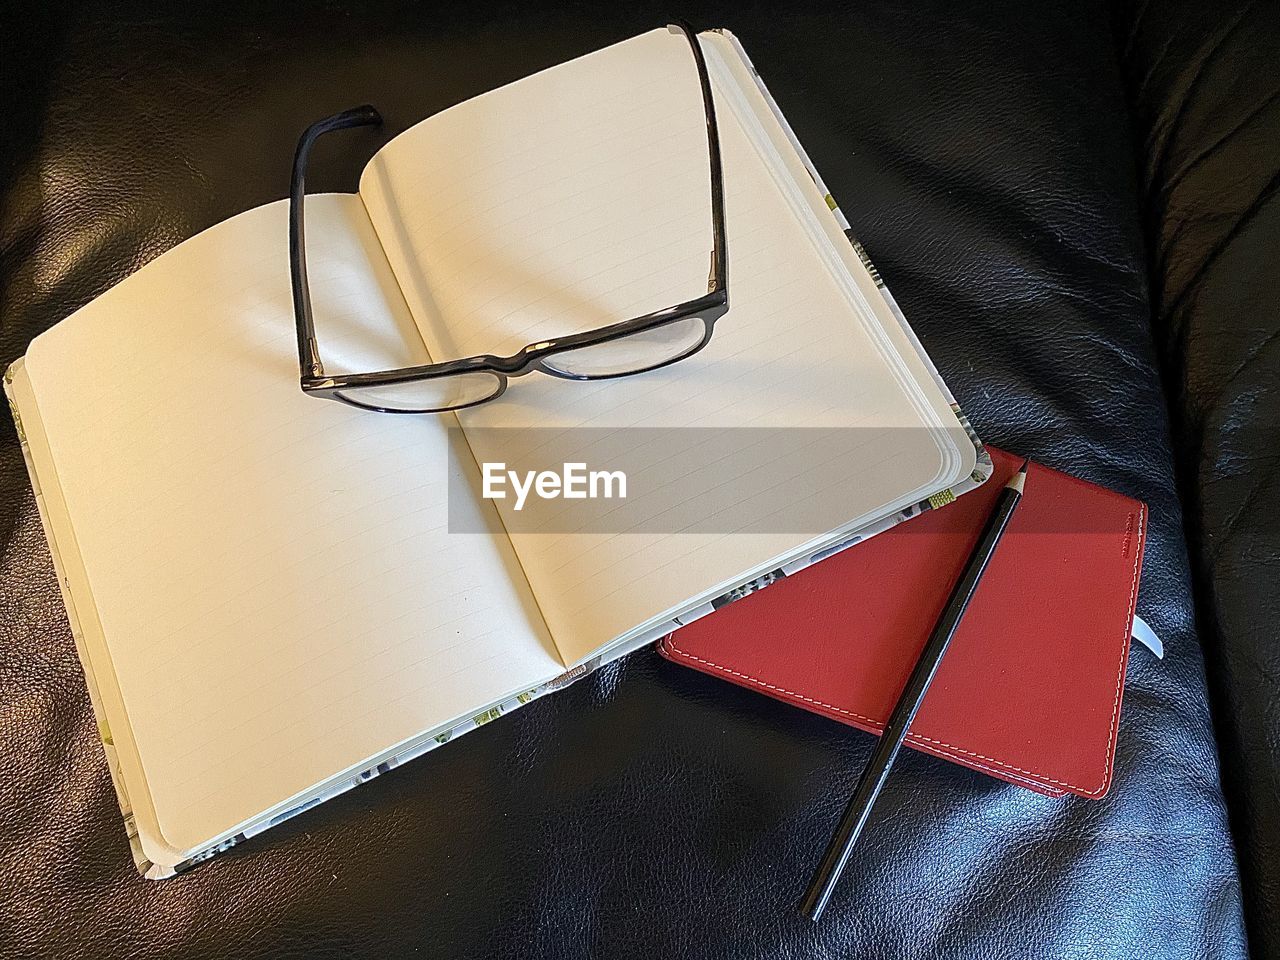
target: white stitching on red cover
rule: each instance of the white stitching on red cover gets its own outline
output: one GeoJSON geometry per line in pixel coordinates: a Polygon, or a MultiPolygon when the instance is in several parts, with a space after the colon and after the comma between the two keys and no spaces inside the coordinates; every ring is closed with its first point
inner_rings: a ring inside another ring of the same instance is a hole
{"type": "MultiPolygon", "coordinates": [[[[1107,787],[1116,741],[1116,734],[1123,682],[1123,668],[1129,642],[1129,633],[1136,605],[1136,595],[1142,550],[1135,550],[1134,568],[1123,639],[1116,671],[1116,687],[1109,730],[1107,751],[1100,784],[1091,790],[1069,782],[1052,778],[1032,770],[1026,769],[920,734],[908,733],[906,740],[928,743],[953,756],[962,755],[974,766],[993,774],[1009,771],[1024,775],[1042,785],[1068,788],[1090,797],[1100,796],[1107,787]],[[1000,769],[995,769],[977,760],[993,764],[1000,769]]],[[[882,724],[871,718],[759,679],[705,659],[678,648],[673,641],[674,632],[660,641],[666,651],[680,658],[698,662],[716,671],[732,675],[753,685],[769,689],[794,699],[798,699],[864,722],[882,729],[882,724]]],[[[1137,543],[1142,545],[1146,514],[1146,505],[1140,504],[1137,543]]]]}

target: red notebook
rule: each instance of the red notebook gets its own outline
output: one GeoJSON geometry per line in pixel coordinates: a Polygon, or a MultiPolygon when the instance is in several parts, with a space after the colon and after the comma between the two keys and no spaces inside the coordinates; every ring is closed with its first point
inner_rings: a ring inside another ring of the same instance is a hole
{"type": "MultiPolygon", "coordinates": [[[[1034,463],[1029,469],[1024,496],[905,739],[913,747],[1046,794],[1101,798],[1109,788],[1144,544],[1146,507],[1140,502],[1034,463]]],[[[715,611],[663,639],[658,648],[669,659],[879,734],[1002,488],[1022,459],[989,447],[996,468],[993,477],[978,489],[715,611]]]]}

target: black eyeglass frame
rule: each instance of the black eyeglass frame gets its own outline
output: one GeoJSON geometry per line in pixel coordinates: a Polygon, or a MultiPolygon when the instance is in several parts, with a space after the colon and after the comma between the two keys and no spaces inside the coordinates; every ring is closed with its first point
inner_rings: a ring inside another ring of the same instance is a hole
{"type": "Polygon", "coordinates": [[[702,350],[712,338],[716,324],[729,310],[723,178],[718,129],[709,74],[696,33],[686,22],[676,21],[668,27],[688,39],[695,60],[703,100],[708,144],[713,243],[707,293],[697,298],[590,331],[529,344],[511,356],[479,355],[461,359],[375,372],[326,376],[317,343],[306,265],[304,222],[305,175],[308,158],[316,140],[326,133],[353,127],[379,125],[383,120],[376,109],[367,105],[348,110],[312,124],[301,136],[294,156],[291,180],[289,234],[290,266],[302,389],[305,393],[337,400],[359,408],[378,412],[420,414],[460,410],[496,399],[506,391],[510,379],[538,371],[561,379],[578,380],[610,379],[648,372],[684,360],[702,350]],[[694,317],[703,321],[703,338],[691,349],[671,359],[640,369],[601,375],[574,375],[547,365],[548,358],[574,350],[603,344],[694,317]],[[479,372],[497,378],[497,390],[481,399],[456,406],[419,410],[387,408],[364,402],[342,392],[367,387],[399,384],[479,372]]]}

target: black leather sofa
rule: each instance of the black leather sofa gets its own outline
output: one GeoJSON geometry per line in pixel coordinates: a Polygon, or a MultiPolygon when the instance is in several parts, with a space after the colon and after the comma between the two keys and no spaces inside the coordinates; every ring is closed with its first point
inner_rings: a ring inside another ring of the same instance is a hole
{"type": "MultiPolygon", "coordinates": [[[[642,653],[269,832],[179,879],[150,884],[134,873],[11,421],[0,428],[0,956],[50,957],[628,956],[1074,958],[1280,956],[1280,644],[1280,525],[1274,507],[1280,488],[1280,200],[1280,14],[1264,2],[888,0],[839,7],[688,3],[676,12],[700,26],[729,26],[746,46],[921,337],[984,439],[1147,500],[1152,518],[1139,610],[1165,640],[1166,660],[1133,652],[1112,793],[1103,802],[1049,799],[908,750],[827,916],[814,926],[793,908],[872,742],[871,738],[642,653]]],[[[0,181],[0,363],[18,357],[32,337],[181,239],[249,207],[284,196],[293,141],[309,121],[358,102],[377,103],[393,131],[482,90],[665,22],[671,8],[643,0],[623,5],[328,3],[57,4],[7,8],[0,68],[6,120],[0,181]]],[[[349,189],[364,158],[337,145],[316,160],[315,189],[349,189]]]]}

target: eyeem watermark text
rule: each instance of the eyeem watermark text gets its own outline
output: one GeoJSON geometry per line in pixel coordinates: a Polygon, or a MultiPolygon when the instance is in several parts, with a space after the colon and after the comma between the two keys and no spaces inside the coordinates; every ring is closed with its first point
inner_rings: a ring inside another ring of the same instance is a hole
{"type": "MultiPolygon", "coordinates": [[[[971,533],[972,511],[952,510],[951,499],[963,503],[969,489],[992,472],[991,460],[957,427],[954,448],[973,457],[972,472],[960,477],[960,493],[935,493],[937,464],[919,454],[939,445],[932,433],[922,437],[914,426],[799,427],[609,426],[490,427],[476,424],[449,427],[450,456],[439,458],[440,479],[447,483],[449,533],[486,536],[666,536],[783,535],[817,541],[844,530],[853,531],[872,489],[895,519],[933,513],[927,524],[902,523],[899,534],[971,533]]],[[[1035,528],[1037,533],[1071,535],[1113,532],[1111,514],[1080,516],[1047,510],[1043,522],[1034,510],[1019,519],[1020,530],[1035,528]]],[[[1116,551],[1134,550],[1117,539],[1116,551]]]]}
{"type": "Polygon", "coordinates": [[[541,499],[625,499],[627,495],[627,477],[624,471],[588,470],[585,462],[564,462],[560,473],[553,470],[525,471],[508,470],[506,462],[483,462],[482,467],[483,482],[482,497],[492,500],[508,499],[508,488],[513,496],[515,511],[522,511],[531,492],[541,499]]]}

